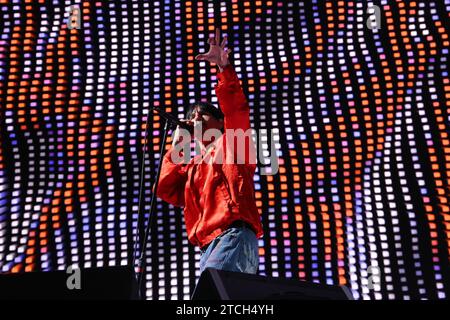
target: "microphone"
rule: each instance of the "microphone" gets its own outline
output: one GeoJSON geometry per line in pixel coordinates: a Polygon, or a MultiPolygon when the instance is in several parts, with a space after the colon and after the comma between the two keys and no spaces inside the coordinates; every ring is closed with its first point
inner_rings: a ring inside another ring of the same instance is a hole
{"type": "Polygon", "coordinates": [[[155,110],[161,116],[167,120],[174,125],[177,125],[187,130],[191,133],[193,133],[194,129],[194,127],[193,126],[183,122],[174,116],[168,113],[157,107],[151,107],[151,109],[155,110]]]}

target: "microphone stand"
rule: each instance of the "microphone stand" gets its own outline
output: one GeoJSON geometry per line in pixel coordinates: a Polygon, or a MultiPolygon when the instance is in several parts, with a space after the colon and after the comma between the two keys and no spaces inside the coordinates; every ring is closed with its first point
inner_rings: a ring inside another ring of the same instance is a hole
{"type": "Polygon", "coordinates": [[[156,111],[165,119],[165,122],[163,134],[163,138],[161,141],[159,162],[156,175],[156,178],[154,182],[154,188],[151,196],[150,209],[145,232],[144,238],[140,239],[140,244],[141,251],[138,259],[136,268],[136,257],[138,241],[137,242],[137,237],[141,235],[140,222],[142,207],[141,205],[143,194],[144,164],[145,150],[147,144],[148,124],[149,115],[146,122],[145,135],[141,169],[140,184],[139,196],[138,217],[133,255],[133,262],[132,264],[135,271],[138,284],[137,290],[139,299],[145,299],[145,292],[142,292],[143,279],[145,268],[145,261],[148,239],[152,225],[155,208],[157,191],[164,154],[163,154],[169,129],[177,125],[180,125],[180,121],[171,115],[167,116],[168,114],[158,108],[154,108],[150,107],[151,110],[156,111]]]}

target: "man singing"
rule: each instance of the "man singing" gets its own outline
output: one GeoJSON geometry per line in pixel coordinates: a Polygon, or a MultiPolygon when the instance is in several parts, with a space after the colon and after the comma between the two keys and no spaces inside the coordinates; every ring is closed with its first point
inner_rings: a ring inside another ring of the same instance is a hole
{"type": "Polygon", "coordinates": [[[191,139],[186,139],[186,135],[181,135],[179,126],[174,132],[172,145],[163,158],[161,173],[156,196],[175,206],[184,207],[185,222],[189,241],[201,249],[200,272],[207,268],[256,274],[258,267],[258,239],[263,233],[258,210],[255,202],[253,180],[256,165],[255,156],[252,157],[253,143],[250,138],[236,145],[237,139],[234,132],[250,132],[249,106],[236,73],[229,61],[228,56],[231,51],[225,48],[227,41],[226,35],[220,44],[220,30],[216,29],[215,37],[208,38],[209,52],[198,55],[194,59],[207,61],[219,67],[218,82],[215,87],[220,109],[207,102],[197,102],[189,107],[185,122],[201,130],[200,138],[194,135],[203,148],[202,154],[187,161],[180,161],[180,157],[187,154],[180,151],[180,146],[190,148],[191,139]]]}

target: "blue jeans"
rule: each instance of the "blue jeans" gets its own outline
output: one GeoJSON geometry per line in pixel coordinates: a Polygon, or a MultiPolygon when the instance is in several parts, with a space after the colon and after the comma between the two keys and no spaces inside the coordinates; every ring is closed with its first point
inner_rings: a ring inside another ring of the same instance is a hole
{"type": "Polygon", "coordinates": [[[258,255],[258,241],[254,232],[246,227],[231,227],[214,239],[201,254],[200,265],[200,270],[201,274],[206,268],[214,268],[214,269],[247,273],[256,274],[259,262],[258,255]]]}

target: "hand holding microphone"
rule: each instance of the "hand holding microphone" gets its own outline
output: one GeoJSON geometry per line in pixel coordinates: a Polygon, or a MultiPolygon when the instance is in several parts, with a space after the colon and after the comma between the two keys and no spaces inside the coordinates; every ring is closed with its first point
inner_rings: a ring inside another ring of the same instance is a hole
{"type": "Polygon", "coordinates": [[[173,125],[177,125],[189,131],[189,132],[193,132],[193,126],[192,124],[190,125],[185,122],[188,120],[180,120],[171,114],[166,112],[158,107],[151,107],[154,111],[158,111],[157,112],[160,116],[164,118],[168,121],[173,125]]]}
{"type": "MultiPolygon", "coordinates": [[[[178,125],[176,129],[174,131],[172,137],[172,146],[174,147],[180,143],[182,143],[184,139],[184,135],[180,135],[180,128],[186,129],[187,125],[189,128],[193,128],[193,124],[194,124],[193,120],[188,120],[182,119],[184,120],[177,120],[183,123],[183,125],[178,125]]],[[[193,135],[191,130],[187,130],[190,132],[191,141],[184,141],[185,144],[187,144],[191,142],[194,138],[194,135],[193,135]]]]}

